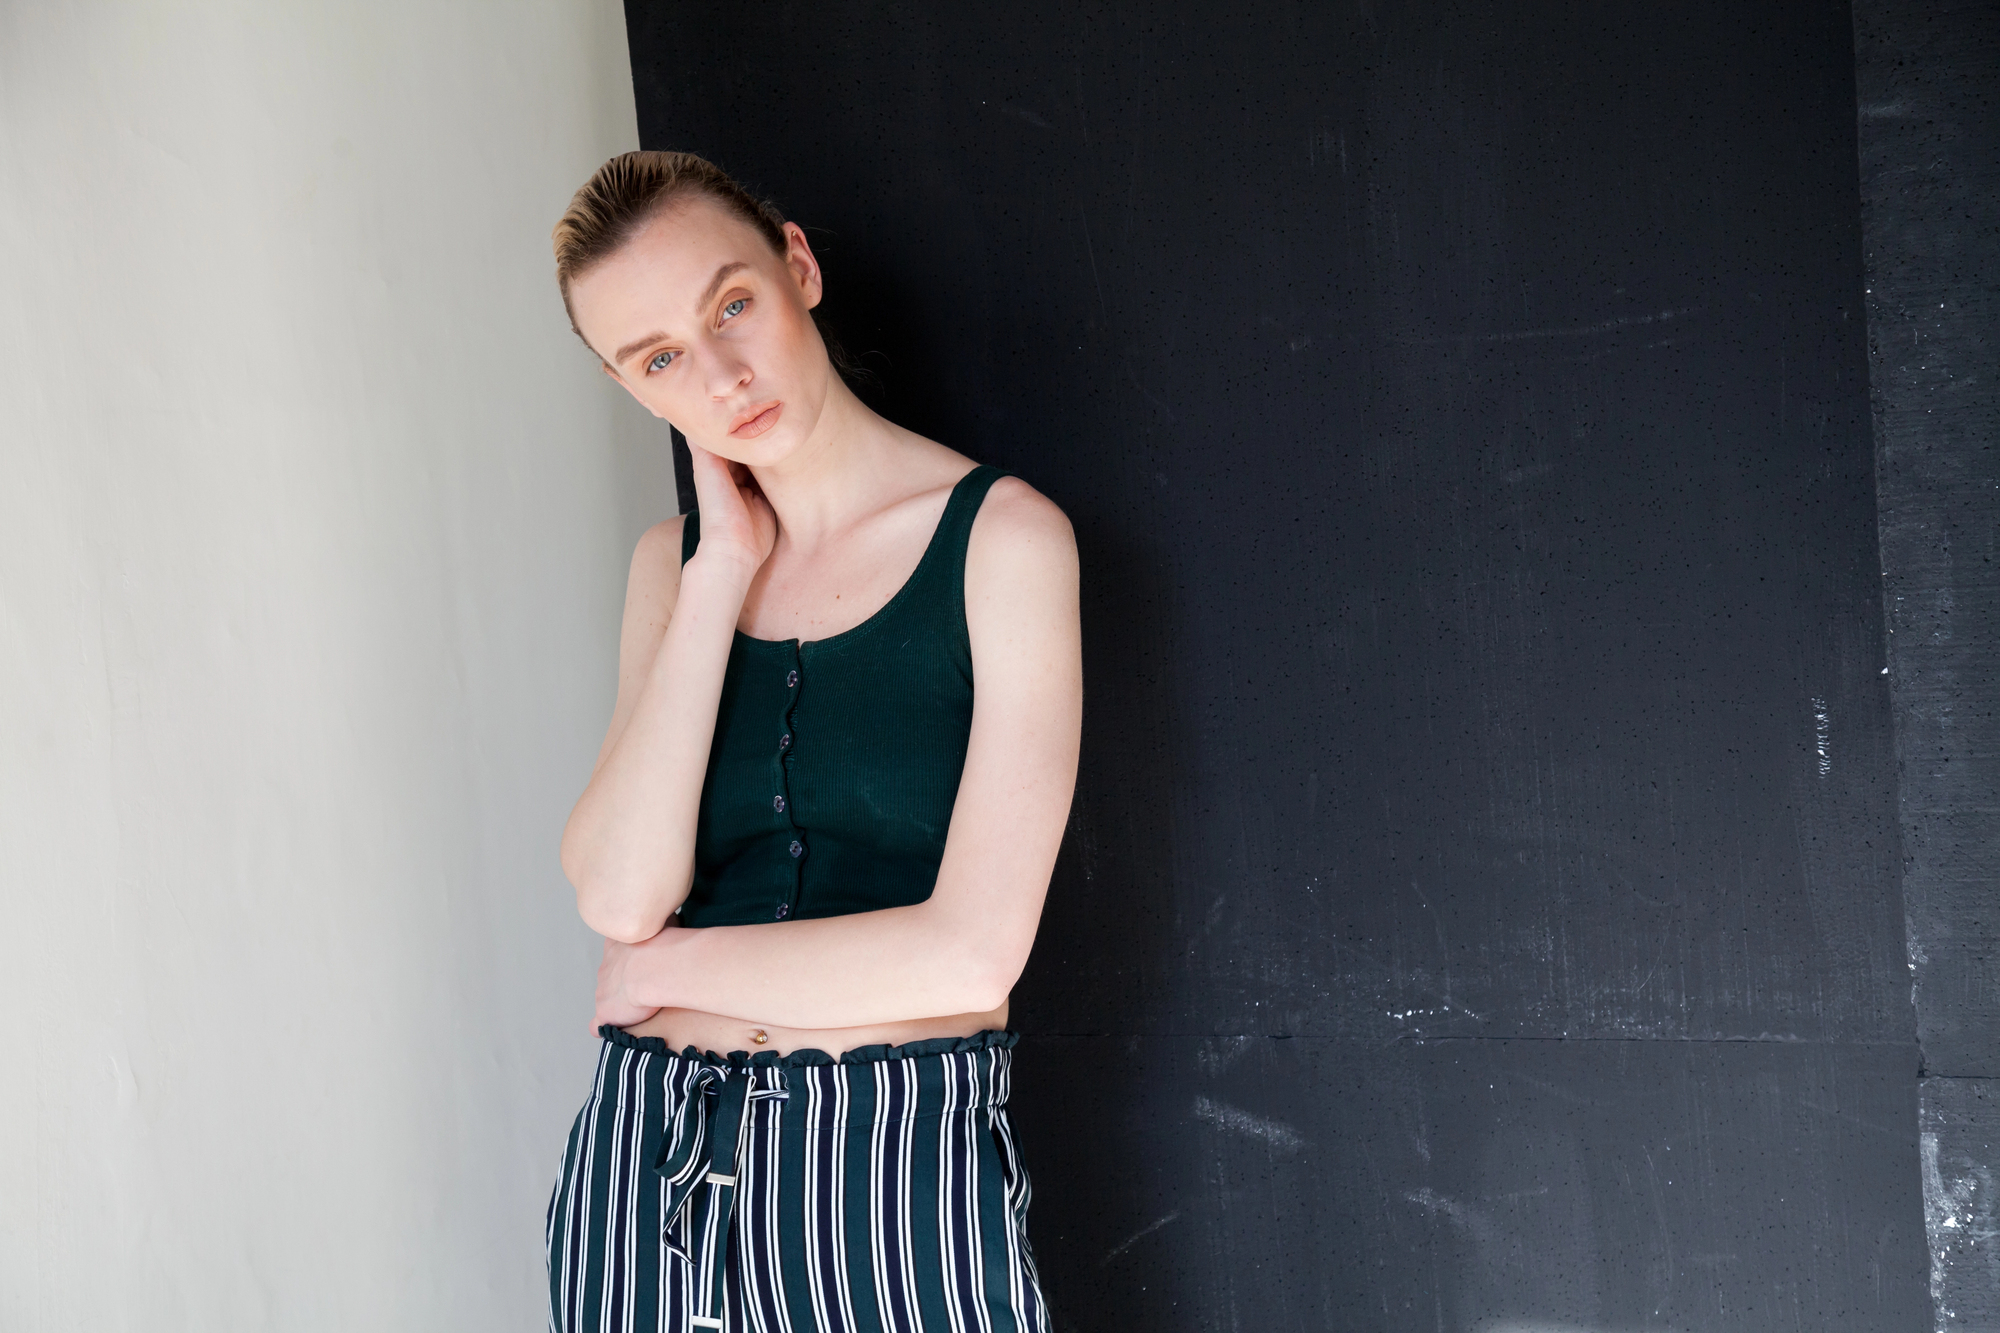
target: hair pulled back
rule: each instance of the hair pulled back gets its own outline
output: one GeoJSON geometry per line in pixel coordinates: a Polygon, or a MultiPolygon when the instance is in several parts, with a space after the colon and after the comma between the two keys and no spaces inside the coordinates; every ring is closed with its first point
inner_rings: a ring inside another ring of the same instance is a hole
{"type": "MultiPolygon", "coordinates": [[[[787,251],[784,216],[773,202],[756,196],[718,166],[695,154],[675,151],[635,150],[612,157],[577,191],[552,233],[558,283],[570,324],[581,340],[570,298],[571,285],[577,277],[618,251],[658,214],[682,200],[707,197],[753,228],[781,258],[787,251]]],[[[835,369],[847,377],[855,373],[836,342],[820,324],[820,335],[835,369]]],[[[819,326],[819,309],[812,312],[819,326]]]]}

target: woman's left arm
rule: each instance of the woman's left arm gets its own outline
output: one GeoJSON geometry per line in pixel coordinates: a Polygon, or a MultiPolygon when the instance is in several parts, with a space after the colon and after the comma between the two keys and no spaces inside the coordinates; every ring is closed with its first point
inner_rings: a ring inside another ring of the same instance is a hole
{"type": "Polygon", "coordinates": [[[1077,555],[1072,529],[1059,509],[1023,483],[1004,478],[988,493],[969,538],[965,577],[965,603],[976,686],[968,749],[934,892],[920,904],[823,919],[665,931],[640,945],[610,945],[605,982],[631,1006],[689,1008],[787,1027],[836,1028],[993,1010],[1004,1002],[1027,960],[1073,796],[1080,737],[1082,694],[1077,555]]]}

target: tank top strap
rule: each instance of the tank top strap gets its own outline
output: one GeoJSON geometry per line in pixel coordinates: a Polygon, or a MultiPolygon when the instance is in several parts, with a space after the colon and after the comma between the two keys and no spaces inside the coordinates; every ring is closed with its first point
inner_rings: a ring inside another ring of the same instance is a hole
{"type": "Polygon", "coordinates": [[[970,646],[964,595],[966,559],[971,530],[990,487],[1008,472],[990,465],[979,465],[965,475],[954,487],[924,557],[900,601],[898,619],[911,628],[921,625],[942,636],[960,670],[970,672],[970,646]]]}
{"type": "Polygon", "coordinates": [[[944,574],[962,589],[964,564],[971,530],[988,491],[995,482],[1010,474],[993,465],[981,464],[969,472],[955,485],[933,537],[931,545],[944,574]]]}

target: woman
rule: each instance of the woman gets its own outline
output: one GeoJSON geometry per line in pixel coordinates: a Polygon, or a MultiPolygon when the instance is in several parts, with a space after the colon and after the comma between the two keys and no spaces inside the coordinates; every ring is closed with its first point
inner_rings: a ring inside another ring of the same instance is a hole
{"type": "Polygon", "coordinates": [[[561,856],[585,921],[605,937],[595,1027],[604,1040],[595,1088],[573,1127],[547,1224],[554,1329],[1047,1330],[1026,1233],[1028,1186],[1007,1118],[1009,991],[1027,959],[1073,791],[1082,704],[1076,551],[1065,516],[1027,485],[885,420],[855,398],[836,371],[814,321],[823,275],[803,233],[707,162],[687,154],[637,152],[612,159],[586,184],[555,231],[558,274],[573,325],[612,379],[688,439],[698,509],[646,532],[630,566],[615,710],[592,776],[565,829],[561,856]]]}

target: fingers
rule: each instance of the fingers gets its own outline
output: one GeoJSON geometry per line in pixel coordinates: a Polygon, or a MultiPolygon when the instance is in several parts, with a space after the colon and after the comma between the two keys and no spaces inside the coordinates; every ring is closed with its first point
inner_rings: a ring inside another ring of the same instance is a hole
{"type": "Polygon", "coordinates": [[[692,474],[698,498],[704,501],[703,508],[711,508],[716,501],[723,486],[733,481],[726,461],[690,442],[690,452],[692,464],[692,474]]]}
{"type": "Polygon", "coordinates": [[[726,459],[690,444],[694,480],[698,503],[704,512],[706,521],[722,521],[726,514],[740,508],[747,510],[753,500],[762,500],[761,491],[747,467],[733,460],[726,459]]]}

